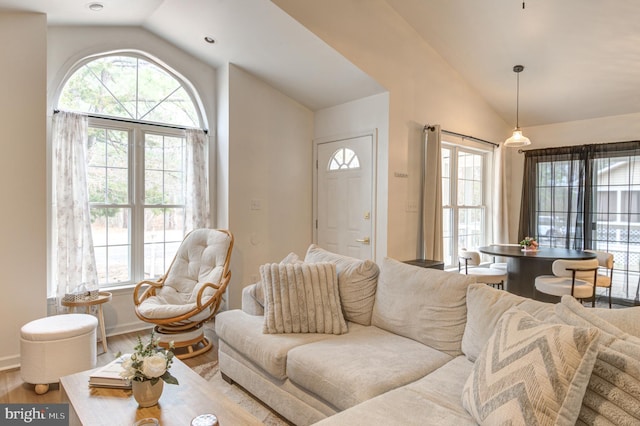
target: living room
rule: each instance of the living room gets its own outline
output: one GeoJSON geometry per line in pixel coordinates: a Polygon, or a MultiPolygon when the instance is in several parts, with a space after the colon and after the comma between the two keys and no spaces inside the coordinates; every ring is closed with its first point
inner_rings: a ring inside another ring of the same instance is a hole
{"type": "MultiPolygon", "coordinates": [[[[236,239],[228,301],[230,308],[240,307],[241,289],[255,281],[259,265],[282,258],[291,251],[303,253],[312,241],[312,211],[311,140],[376,129],[378,149],[376,261],[388,256],[405,260],[416,256],[418,216],[406,206],[417,197],[419,161],[415,153],[423,137],[424,124],[440,124],[442,128],[496,142],[504,141],[514,127],[515,79],[511,67],[521,60],[527,68],[521,77],[521,122],[525,134],[539,147],[634,140],[640,130],[635,110],[542,125],[529,125],[527,101],[532,99],[539,85],[529,73],[538,66],[515,54],[510,62],[498,65],[507,84],[499,89],[508,100],[510,119],[503,118],[463,76],[456,70],[392,7],[393,2],[369,1],[364,12],[362,2],[246,2],[244,6],[295,28],[311,43],[319,43],[323,55],[333,48],[346,59],[346,73],[356,68],[364,75],[366,89],[357,97],[311,108],[239,64],[228,63],[216,68],[179,47],[177,41],[161,39],[153,32],[180,14],[167,3],[152,25],[106,26],[97,23],[90,25],[49,24],[46,16],[16,8],[12,1],[2,5],[0,32],[5,40],[13,40],[2,55],[4,130],[2,181],[20,184],[3,186],[2,193],[17,208],[5,209],[1,223],[5,289],[8,295],[0,302],[4,312],[10,313],[1,331],[0,368],[12,368],[19,363],[19,329],[24,323],[46,315],[50,263],[50,201],[48,132],[56,89],[73,63],[88,55],[127,48],[150,53],[182,73],[196,88],[203,102],[209,130],[216,133],[213,214],[216,227],[232,229],[236,239]],[[270,166],[285,154],[299,160],[298,168],[282,168],[277,174],[270,166]],[[263,209],[258,212],[249,209],[252,198],[262,200],[263,209]]],[[[115,291],[106,313],[107,334],[124,333],[140,326],[131,308],[131,289],[115,291]]],[[[523,157],[514,150],[507,152],[509,239],[517,237],[523,157]]],[[[523,20],[537,11],[535,3],[515,4],[508,6],[513,16],[523,20]]],[[[207,14],[195,12],[184,21],[207,20],[207,14]]],[[[211,27],[192,28],[200,40],[211,27]]],[[[626,4],[625,16],[633,16],[632,6],[626,4]]],[[[467,5],[460,6],[460,13],[471,13],[467,5]]],[[[322,88],[338,83],[337,75],[322,88]]],[[[205,5],[212,15],[217,15],[213,5],[205,5]]],[[[307,85],[321,84],[309,77],[307,85]]],[[[193,8],[206,7],[198,2],[193,8]]],[[[581,69],[571,69],[579,76],[581,69]]],[[[594,82],[583,91],[592,90],[594,82]]]]}

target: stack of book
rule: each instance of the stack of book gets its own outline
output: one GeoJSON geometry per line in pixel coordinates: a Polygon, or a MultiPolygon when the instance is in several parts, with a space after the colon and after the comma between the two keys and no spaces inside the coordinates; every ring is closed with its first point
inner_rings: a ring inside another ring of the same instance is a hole
{"type": "Polygon", "coordinates": [[[123,360],[130,358],[130,353],[119,357],[90,374],[89,381],[89,387],[103,387],[114,388],[131,389],[131,381],[123,378],[119,375],[123,371],[122,366],[123,360]]]}

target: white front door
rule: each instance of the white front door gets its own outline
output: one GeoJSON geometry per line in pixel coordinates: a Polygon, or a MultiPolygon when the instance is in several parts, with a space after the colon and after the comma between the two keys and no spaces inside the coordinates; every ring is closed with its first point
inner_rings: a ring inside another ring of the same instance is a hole
{"type": "Polygon", "coordinates": [[[374,193],[374,151],[373,134],[316,144],[317,173],[316,202],[316,241],[319,246],[333,252],[361,259],[374,259],[374,193]]]}

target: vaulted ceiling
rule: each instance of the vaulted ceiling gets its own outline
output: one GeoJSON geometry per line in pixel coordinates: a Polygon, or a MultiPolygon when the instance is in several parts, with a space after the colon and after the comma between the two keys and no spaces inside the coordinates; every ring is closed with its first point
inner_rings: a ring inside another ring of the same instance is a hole
{"type": "MultiPolygon", "coordinates": [[[[510,124],[515,122],[516,76],[512,69],[517,63],[526,66],[520,77],[520,123],[522,127],[640,112],[640,2],[633,0],[606,2],[599,0],[481,0],[385,0],[401,16],[510,124]]],[[[128,25],[141,26],[215,67],[227,62],[241,66],[312,109],[317,109],[380,92],[384,89],[268,0],[97,0],[105,6],[100,12],[90,11],[88,1],[66,0],[0,0],[0,10],[18,10],[47,13],[49,25],[128,25]],[[204,36],[214,37],[215,44],[204,43],[204,36]]]]}

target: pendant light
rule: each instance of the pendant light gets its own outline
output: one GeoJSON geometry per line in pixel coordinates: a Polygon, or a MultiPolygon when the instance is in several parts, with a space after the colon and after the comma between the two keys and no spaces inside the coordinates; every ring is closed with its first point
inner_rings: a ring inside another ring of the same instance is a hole
{"type": "Polygon", "coordinates": [[[526,137],[522,135],[522,132],[519,126],[519,73],[524,70],[524,66],[520,65],[515,65],[513,69],[517,76],[517,94],[516,117],[516,127],[513,132],[513,135],[505,141],[504,145],[507,147],[520,147],[530,145],[531,141],[526,137]]]}

